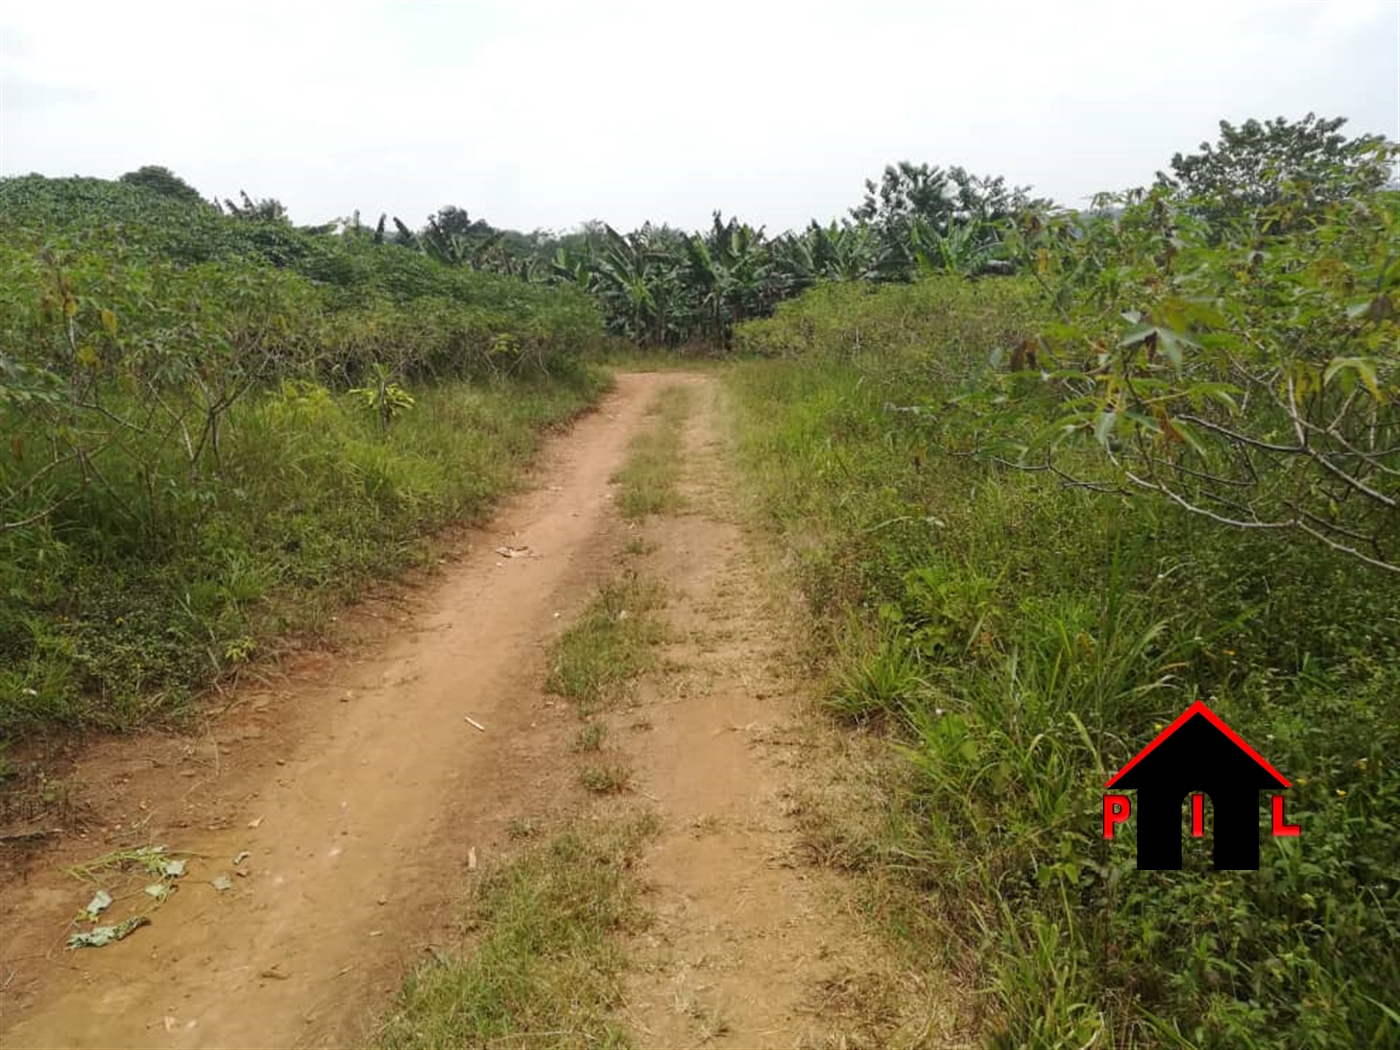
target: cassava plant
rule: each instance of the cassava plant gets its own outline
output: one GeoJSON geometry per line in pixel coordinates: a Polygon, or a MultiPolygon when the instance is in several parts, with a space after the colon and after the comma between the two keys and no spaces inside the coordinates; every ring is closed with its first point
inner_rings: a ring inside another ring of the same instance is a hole
{"type": "MultiPolygon", "coordinates": [[[[1011,356],[1012,374],[959,398],[969,414],[964,447],[1002,462],[1059,474],[1067,483],[1150,494],[1220,524],[1250,530],[1300,533],[1384,571],[1400,572],[1400,196],[1383,188],[1360,191],[1322,203],[1312,183],[1289,182],[1246,222],[1222,226],[1208,220],[1209,210],[1173,196],[1168,186],[1100,198],[1099,216],[1043,215],[1023,225],[1017,244],[1059,309],[1060,319],[1011,356]],[[1102,453],[1095,467],[1067,447],[1086,442],[1102,453]]],[[[1389,164],[1397,154],[1390,144],[1374,143],[1374,164],[1389,164]]],[[[1335,178],[1349,179],[1350,168],[1338,165],[1335,178]]]]}

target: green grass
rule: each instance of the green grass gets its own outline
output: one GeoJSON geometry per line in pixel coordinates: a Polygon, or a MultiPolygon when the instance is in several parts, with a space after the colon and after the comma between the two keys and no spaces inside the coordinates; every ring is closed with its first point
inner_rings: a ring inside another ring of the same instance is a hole
{"type": "MultiPolygon", "coordinates": [[[[1393,1046],[1400,1038],[1393,991],[1400,986],[1400,777],[1391,757],[1400,746],[1400,587],[1343,558],[1274,536],[1229,531],[1149,502],[1116,500],[939,452],[940,414],[891,413],[887,405],[946,404],[945,373],[967,345],[996,346],[999,328],[982,325],[960,285],[946,299],[937,286],[889,292],[890,314],[861,329],[868,353],[847,361],[826,294],[783,311],[782,321],[812,344],[804,361],[743,363],[726,378],[742,466],[757,499],[758,527],[778,538],[812,609],[811,651],[828,670],[827,702],[838,717],[884,734],[893,745],[884,764],[841,771],[864,786],[810,818],[814,852],[866,873],[874,915],[932,969],[950,967],[980,990],[981,1038],[1002,1046],[1393,1046]],[[1204,699],[1295,783],[1287,802],[1302,839],[1264,838],[1260,872],[1210,871],[1208,843],[1189,845],[1183,872],[1136,872],[1132,830],[1110,845],[1100,835],[1102,782],[1196,698],[1204,699]],[[875,343],[883,323],[899,346],[875,343]]],[[[876,314],[883,290],[857,304],[876,314]]]]}
{"type": "Polygon", "coordinates": [[[408,981],[379,1033],[379,1045],[386,1048],[487,1046],[507,1048],[628,1047],[633,1042],[612,1015],[622,998],[622,979],[629,963],[618,938],[645,928],[648,918],[634,865],[645,842],[658,831],[655,818],[643,818],[566,833],[486,873],[475,886],[466,915],[475,936],[456,956],[422,966],[408,981]]]}
{"type": "Polygon", "coordinates": [[[636,556],[645,556],[653,553],[658,549],[658,545],[640,536],[630,539],[624,547],[624,553],[636,556]]]}
{"type": "Polygon", "coordinates": [[[600,722],[590,722],[582,727],[576,735],[573,745],[574,750],[578,752],[595,752],[600,750],[607,731],[606,725],[600,722]]]}
{"type": "Polygon", "coordinates": [[[582,292],[451,266],[352,228],[341,235],[230,217],[207,205],[119,182],[27,176],[0,180],[0,641],[0,743],[54,730],[127,728],[177,717],[195,692],[270,650],[289,632],[316,632],[364,581],[424,560],[426,536],[447,523],[479,518],[515,481],[542,433],[594,401],[606,379],[582,357],[604,339],[601,314],[582,292]],[[391,421],[365,405],[382,394],[381,381],[407,391],[391,421]]]}
{"type": "Polygon", "coordinates": [[[662,391],[649,412],[655,422],[633,439],[626,464],[611,479],[621,485],[616,502],[624,518],[639,521],[649,515],[676,511],[683,505],[677,486],[681,468],[680,451],[683,426],[691,410],[693,392],[689,387],[673,386],[662,391]]]}
{"type": "Polygon", "coordinates": [[[123,728],[177,717],[197,690],[255,658],[289,633],[318,631],[370,579],[425,562],[431,532],[450,523],[480,519],[518,480],[545,431],[584,410],[604,385],[600,374],[582,371],[570,379],[488,383],[451,382],[414,390],[418,403],[381,435],[372,416],[322,388],[305,386],[251,398],[235,408],[223,440],[221,476],[205,482],[196,500],[172,491],[155,523],[132,521],[125,508],[140,505],[143,480],[115,473],[67,502],[40,528],[0,533],[0,739],[21,737],[54,727],[123,728]]]}
{"type": "Polygon", "coordinates": [[[655,665],[654,646],[663,638],[662,628],[653,614],[663,602],[660,586],[629,572],[618,580],[603,587],[578,620],[566,630],[555,647],[552,669],[545,686],[549,691],[577,702],[581,713],[588,715],[620,699],[633,679],[655,665]]]}
{"type": "Polygon", "coordinates": [[[633,775],[631,768],[621,763],[587,765],[580,773],[580,783],[589,791],[596,794],[620,794],[625,792],[631,787],[633,775]]]}

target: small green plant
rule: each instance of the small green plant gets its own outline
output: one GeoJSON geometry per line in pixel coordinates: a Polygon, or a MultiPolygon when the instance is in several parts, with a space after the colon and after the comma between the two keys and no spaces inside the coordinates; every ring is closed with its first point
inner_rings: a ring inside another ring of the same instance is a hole
{"type": "Polygon", "coordinates": [[[584,612],[578,622],[570,626],[555,646],[552,670],[545,685],[552,692],[578,702],[581,712],[587,715],[620,698],[634,678],[654,665],[653,647],[662,639],[662,629],[653,614],[663,601],[660,586],[629,572],[620,580],[604,587],[584,612]]]}
{"type": "Polygon", "coordinates": [[[901,634],[891,632],[879,644],[856,650],[838,660],[835,685],[826,698],[826,706],[843,719],[858,722],[881,715],[898,714],[905,703],[915,701],[927,692],[927,684],[921,675],[922,661],[901,634]]]}
{"type": "Polygon", "coordinates": [[[659,548],[656,544],[641,536],[634,536],[624,547],[624,553],[639,556],[644,556],[655,552],[659,548]]]}
{"type": "Polygon", "coordinates": [[[580,772],[580,781],[587,790],[596,794],[619,794],[630,790],[633,774],[629,767],[619,764],[588,765],[580,772]]]}
{"type": "Polygon", "coordinates": [[[370,385],[354,388],[349,391],[365,408],[371,410],[378,420],[381,429],[386,432],[392,420],[414,406],[415,399],[392,378],[392,372],[385,366],[377,362],[371,366],[371,377],[373,381],[370,385]]]}
{"type": "Polygon", "coordinates": [[[512,839],[527,839],[537,837],[540,833],[540,825],[536,821],[526,818],[513,818],[506,826],[507,835],[512,839]]]}
{"type": "Polygon", "coordinates": [[[606,726],[600,722],[590,722],[581,728],[575,736],[573,747],[576,752],[592,752],[600,750],[607,731],[606,726]]]}

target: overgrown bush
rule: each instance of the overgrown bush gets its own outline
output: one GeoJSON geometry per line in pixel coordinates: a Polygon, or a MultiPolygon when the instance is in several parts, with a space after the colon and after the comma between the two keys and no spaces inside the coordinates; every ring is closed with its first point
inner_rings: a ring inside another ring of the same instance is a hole
{"type": "Polygon", "coordinates": [[[242,661],[287,627],[310,625],[367,574],[402,566],[425,530],[477,514],[511,482],[542,429],[582,409],[602,386],[581,355],[602,334],[598,312],[582,294],[441,265],[400,247],[220,214],[200,201],[164,195],[143,185],[33,177],[0,181],[0,702],[0,738],[54,724],[124,726],[173,712],[192,690],[242,661]]]}
{"type": "Polygon", "coordinates": [[[1358,1046],[1400,1041],[1395,989],[1400,987],[1400,777],[1391,756],[1400,744],[1400,585],[1359,561],[1301,538],[1229,529],[1161,502],[1070,487],[1057,476],[967,456],[967,431],[948,402],[989,376],[988,361],[1007,361],[1052,307],[1014,284],[925,282],[871,293],[823,288],[738,331],[738,341],[801,356],[801,360],[745,363],[732,376],[743,449],[773,528],[792,547],[814,615],[816,644],[831,662],[831,708],[838,717],[885,727],[907,775],[892,778],[878,865],[906,888],[891,922],[936,958],[948,948],[987,993],[983,1032],[998,1045],[1358,1046]],[[1301,839],[1265,838],[1260,872],[1209,870],[1209,837],[1178,872],[1135,872],[1133,831],[1109,844],[1100,835],[1103,782],[1193,699],[1204,699],[1294,781],[1287,802],[1301,839]],[[995,314],[979,307],[1003,296],[1013,309],[995,314]]]}

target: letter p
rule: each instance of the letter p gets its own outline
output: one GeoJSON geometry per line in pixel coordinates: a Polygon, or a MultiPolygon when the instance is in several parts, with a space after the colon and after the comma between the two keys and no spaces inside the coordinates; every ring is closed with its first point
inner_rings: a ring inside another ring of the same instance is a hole
{"type": "Polygon", "coordinates": [[[1110,840],[1114,838],[1114,825],[1128,821],[1131,814],[1131,805],[1128,797],[1124,795],[1110,794],[1103,797],[1103,837],[1110,840]]]}

